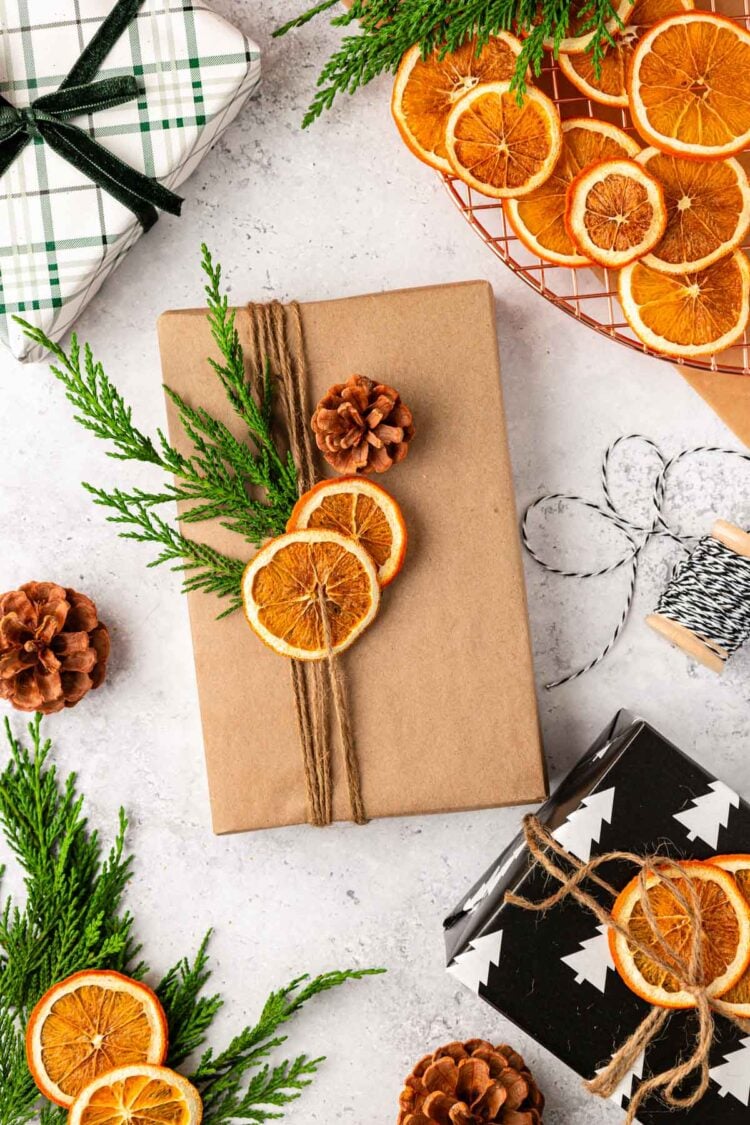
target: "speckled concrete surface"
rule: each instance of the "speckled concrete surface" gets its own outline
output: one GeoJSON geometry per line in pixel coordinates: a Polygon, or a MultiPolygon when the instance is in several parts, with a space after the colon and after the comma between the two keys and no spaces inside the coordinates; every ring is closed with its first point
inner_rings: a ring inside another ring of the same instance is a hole
{"type": "MultiPolygon", "coordinates": [[[[386,964],[390,975],[326,997],[297,1020],[289,1047],[330,1056],[315,1085],[288,1115],[289,1122],[391,1123],[402,1075],[427,1046],[458,1036],[511,1037],[528,1056],[548,1095],[547,1125],[615,1125],[618,1112],[585,1096],[576,1077],[449,978],[443,970],[441,918],[518,827],[519,810],[376,823],[365,829],[290,830],[218,839],[211,836],[186,606],[169,571],[144,569],[148,549],[119,541],[80,488],[80,481],[150,483],[154,477],[119,466],[75,426],[60,389],[42,367],[21,368],[7,358],[0,359],[0,412],[3,448],[1,588],[48,576],[91,592],[116,635],[110,683],[83,706],[48,723],[61,765],[79,769],[93,822],[110,829],[120,802],[130,810],[138,866],[130,898],[155,973],[192,948],[208,926],[215,926],[216,984],[228,998],[216,1036],[255,1013],[268,990],[299,972],[350,964],[386,964]]],[[[698,443],[738,444],[670,368],[602,341],[543,302],[495,262],[457,214],[436,178],[408,155],[388,121],[388,83],[377,83],[304,134],[297,127],[319,67],[335,39],[324,23],[282,43],[270,40],[271,30],[296,10],[291,0],[217,0],[216,6],[257,37],[265,52],[265,87],[190,182],[184,220],[164,219],[111,279],[79,324],[132,404],[140,426],[153,430],[164,418],[154,322],[163,308],[194,305],[202,299],[197,246],[205,239],[221,258],[235,298],[331,297],[386,288],[487,276],[495,286],[505,391],[519,506],[546,490],[594,491],[603,446],[624,431],[640,430],[657,439],[669,453],[698,443]]],[[[694,667],[648,632],[641,620],[664,583],[673,551],[655,543],[645,559],[634,620],[609,663],[584,679],[539,699],[552,779],[555,783],[620,705],[633,707],[741,792],[750,795],[749,652],[736,658],[722,681],[694,667]]],[[[620,611],[624,576],[585,585],[555,581],[529,563],[529,590],[539,684],[603,642],[620,611]]],[[[748,521],[750,469],[705,461],[682,474],[673,507],[690,529],[706,530],[714,513],[748,521]]],[[[565,518],[542,534],[559,537],[567,557],[605,556],[613,541],[600,527],[565,518]]],[[[628,510],[637,510],[648,487],[649,464],[638,460],[617,477],[628,510]]]]}

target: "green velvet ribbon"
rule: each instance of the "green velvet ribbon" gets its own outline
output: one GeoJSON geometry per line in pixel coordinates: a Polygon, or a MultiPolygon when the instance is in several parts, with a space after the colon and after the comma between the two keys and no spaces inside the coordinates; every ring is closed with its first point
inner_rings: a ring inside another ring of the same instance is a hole
{"type": "Polygon", "coordinates": [[[180,215],[182,199],[157,181],[141,173],[103,147],[86,132],[70,122],[70,118],[124,104],[139,97],[140,91],[135,76],[129,75],[94,81],[95,76],[114,45],[135,17],[144,0],[119,0],[56,92],[41,95],[29,107],[17,108],[0,94],[0,176],[4,174],[30,141],[42,141],[134,213],[146,231],[158,220],[157,208],[175,215],[180,215]]]}

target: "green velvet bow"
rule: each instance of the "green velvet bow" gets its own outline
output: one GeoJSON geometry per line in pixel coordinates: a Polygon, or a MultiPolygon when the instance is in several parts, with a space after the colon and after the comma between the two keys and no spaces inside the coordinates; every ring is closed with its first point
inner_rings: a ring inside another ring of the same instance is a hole
{"type": "Polygon", "coordinates": [[[4,174],[31,139],[45,142],[60,155],[134,213],[146,231],[158,220],[157,208],[175,215],[180,215],[182,199],[155,180],[144,175],[107,150],[84,131],[70,122],[72,117],[113,107],[138,98],[140,91],[135,77],[130,75],[93,81],[110,51],[142,6],[143,0],[118,0],[113,10],[101,26],[57,91],[40,96],[29,107],[17,108],[0,94],[0,176],[4,174]]]}

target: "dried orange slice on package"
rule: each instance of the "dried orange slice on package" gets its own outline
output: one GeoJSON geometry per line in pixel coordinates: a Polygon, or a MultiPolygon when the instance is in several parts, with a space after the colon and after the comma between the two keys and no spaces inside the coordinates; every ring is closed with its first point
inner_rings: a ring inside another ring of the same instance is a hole
{"type": "Polygon", "coordinates": [[[33,1010],[27,1027],[26,1046],[28,1065],[37,1086],[48,1099],[68,1108],[84,1088],[102,1074],[120,1065],[133,1064],[161,1064],[167,1055],[168,1037],[166,1016],[155,994],[145,985],[113,971],[91,970],[74,974],[56,985],[45,994],[33,1010]]]}
{"type": "Polygon", "coordinates": [[[506,31],[491,37],[477,55],[475,39],[442,58],[436,51],[426,59],[422,58],[420,46],[416,45],[405,53],[397,70],[391,101],[392,114],[404,142],[417,157],[438,170],[450,174],[451,170],[445,146],[445,131],[448,118],[456,102],[465,94],[481,83],[509,80],[513,74],[522,46],[519,40],[506,31]]]}
{"type": "Polygon", "coordinates": [[[715,159],[735,154],[750,144],[750,33],[732,19],[709,12],[695,11],[672,16],[653,27],[641,38],[634,53],[628,82],[631,116],[638,131],[648,143],[666,152],[696,159],[715,159]]]}
{"type": "Polygon", "coordinates": [[[69,1112],[68,1125],[200,1125],[204,1113],[199,1093],[187,1079],[172,1070],[161,1066],[135,1065],[118,1068],[98,1078],[81,1092],[69,1112]]]}
{"type": "Polygon", "coordinates": [[[602,266],[618,269],[641,257],[656,246],[667,228],[667,213],[663,190],[659,182],[632,159],[617,159],[600,162],[579,173],[568,189],[565,223],[568,234],[580,253],[602,266]]]}
{"type": "MultiPolygon", "coordinates": [[[[744,1019],[750,1019],[750,968],[738,982],[731,987],[715,1004],[718,1010],[722,1013],[744,1019]]],[[[731,874],[734,878],[746,901],[750,904],[750,855],[720,855],[711,858],[708,862],[731,874]]]]}
{"type": "MultiPolygon", "coordinates": [[[[552,37],[544,40],[545,49],[552,52],[556,50],[570,54],[582,54],[588,50],[596,33],[595,30],[582,30],[591,20],[591,12],[587,7],[580,15],[574,16],[568,29],[568,34],[557,43],[552,37]]],[[[622,25],[628,25],[633,9],[633,0],[613,0],[613,7],[616,11],[616,15],[607,22],[606,26],[610,35],[615,36],[622,25]]]]}
{"type": "Polygon", "coordinates": [[[707,268],[740,245],[750,229],[750,182],[742,165],[734,158],[709,162],[699,162],[669,155],[651,146],[636,157],[637,161],[662,184],[664,192],[668,219],[666,231],[660,243],[644,260],[666,272],[677,273],[693,272],[707,268]]]}
{"type": "Polygon", "coordinates": [[[245,569],[242,586],[244,608],[248,622],[261,639],[277,653],[300,660],[315,661],[343,651],[355,641],[373,620],[379,607],[380,591],[376,566],[364,547],[352,539],[333,530],[309,528],[290,532],[272,540],[259,551],[245,569]]]}
{"type": "Polygon", "coordinates": [[[483,194],[496,198],[509,198],[527,194],[548,180],[554,169],[562,149],[562,129],[559,113],[551,100],[538,89],[530,87],[519,103],[516,91],[511,90],[510,82],[497,82],[477,86],[458,101],[450,114],[446,128],[446,147],[452,170],[461,180],[483,194]]]}
{"type": "Polygon", "coordinates": [[[561,69],[572,84],[593,101],[612,106],[624,107],[628,106],[627,77],[636,43],[648,29],[672,14],[693,10],[695,0],[637,0],[632,6],[625,28],[613,31],[615,46],[608,46],[600,64],[600,72],[597,77],[593,56],[588,51],[576,54],[561,53],[558,60],[561,69]]]}
{"type": "MultiPolygon", "coordinates": [[[[685,861],[678,864],[664,864],[664,870],[687,903],[695,892],[703,920],[702,960],[704,982],[710,997],[721,997],[741,979],[750,964],[750,908],[732,876],[716,867],[696,861],[685,861]]],[[[633,948],[625,937],[611,929],[609,940],[614,963],[624,982],[641,998],[656,1006],[675,1009],[696,1007],[694,995],[681,987],[679,978],[649,959],[645,954],[633,948]]],[[[661,939],[680,961],[689,964],[693,931],[690,916],[672,890],[652,874],[647,880],[647,890],[651,909],[657,920],[661,939]]],[[[612,912],[614,919],[625,926],[644,945],[664,957],[663,947],[652,931],[641,904],[640,882],[637,876],[619,895],[612,912]]]]}
{"type": "Polygon", "coordinates": [[[381,588],[392,582],[402,568],[407,546],[407,534],[405,522],[399,506],[393,497],[381,486],[363,477],[349,476],[322,481],[302,496],[293,510],[287,526],[288,532],[303,528],[323,528],[337,531],[359,543],[369,554],[376,566],[381,588]]]}
{"type": "Polygon", "coordinates": [[[736,251],[704,270],[685,274],[669,274],[641,261],[624,268],[619,275],[619,297],[626,319],[639,339],[653,350],[675,358],[690,358],[716,354],[736,343],[744,333],[750,313],[750,264],[742,251],[736,251]]]}
{"type": "Polygon", "coordinates": [[[504,202],[504,209],[514,231],[531,252],[545,260],[575,268],[591,264],[590,260],[578,251],[566,229],[564,221],[568,188],[573,180],[586,168],[599,161],[620,157],[634,157],[639,151],[639,144],[622,130],[606,122],[581,117],[568,119],[562,122],[563,135],[562,150],[552,175],[545,184],[519,199],[509,199],[504,202]]]}

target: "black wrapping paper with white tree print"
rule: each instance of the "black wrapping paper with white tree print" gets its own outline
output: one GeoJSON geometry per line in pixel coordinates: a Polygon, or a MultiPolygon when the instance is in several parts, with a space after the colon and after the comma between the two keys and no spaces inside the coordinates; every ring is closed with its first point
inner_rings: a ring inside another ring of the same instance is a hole
{"type": "MultiPolygon", "coordinates": [[[[628,989],[614,968],[606,931],[592,915],[570,898],[541,915],[503,904],[508,890],[538,902],[554,889],[545,873],[531,860],[521,833],[476,883],[444,924],[449,972],[587,1079],[595,1076],[647,1015],[651,1007],[628,989]]],[[[615,850],[706,860],[717,853],[750,853],[750,807],[724,783],[715,779],[647,724],[622,711],[537,814],[557,841],[581,861],[615,850]]],[[[674,1112],[653,1098],[638,1111],[640,1125],[748,1125],[750,1121],[750,1036],[717,1015],[715,1041],[710,1055],[710,1090],[695,1108],[674,1112]]],[[[642,1079],[670,1068],[694,1046],[697,1023],[694,1013],[677,1011],[672,1015],[665,1033],[648,1047],[612,1099],[623,1109],[642,1079]]],[[[624,887],[635,871],[626,864],[613,863],[598,872],[614,887],[624,887]]],[[[586,887],[609,909],[612,901],[590,881],[586,887]]]]}

